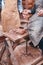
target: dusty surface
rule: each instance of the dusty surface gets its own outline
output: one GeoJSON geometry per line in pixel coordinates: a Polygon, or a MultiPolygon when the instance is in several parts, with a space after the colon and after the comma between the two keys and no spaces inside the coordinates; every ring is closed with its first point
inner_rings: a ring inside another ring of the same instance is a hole
{"type": "Polygon", "coordinates": [[[25,45],[19,45],[19,46],[15,48],[14,52],[15,56],[16,54],[17,60],[19,63],[19,65],[31,65],[31,63],[39,57],[41,56],[41,54],[39,50],[40,49],[33,48],[28,46],[28,53],[29,55],[28,56],[23,54],[26,53],[26,49],[25,45]]]}
{"type": "MultiPolygon", "coordinates": [[[[23,54],[26,54],[26,48],[25,43],[20,45],[19,45],[15,48],[14,53],[14,58],[18,59],[15,61],[14,62],[18,61],[18,64],[16,65],[31,65],[31,61],[32,62],[37,59],[37,58],[41,56],[41,53],[39,49],[33,48],[28,45],[28,53],[29,55],[28,56],[23,54]]],[[[4,43],[0,43],[0,57],[1,61],[0,61],[2,64],[3,65],[12,65],[11,62],[10,55],[8,49],[9,48],[5,48],[5,44],[4,43]]],[[[43,62],[43,61],[42,60],[42,62],[43,62]]]]}

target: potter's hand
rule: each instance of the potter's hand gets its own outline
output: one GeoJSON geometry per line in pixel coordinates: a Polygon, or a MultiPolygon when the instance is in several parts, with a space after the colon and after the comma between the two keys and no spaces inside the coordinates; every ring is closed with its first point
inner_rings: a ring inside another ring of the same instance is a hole
{"type": "Polygon", "coordinates": [[[22,13],[26,15],[26,14],[31,13],[31,10],[25,9],[24,9],[22,13]]]}
{"type": "Polygon", "coordinates": [[[43,16],[43,9],[38,12],[38,16],[43,16]]]}
{"type": "Polygon", "coordinates": [[[30,10],[26,9],[24,9],[22,13],[23,17],[24,18],[28,18],[29,17],[28,13],[29,14],[32,12],[30,10]]]}

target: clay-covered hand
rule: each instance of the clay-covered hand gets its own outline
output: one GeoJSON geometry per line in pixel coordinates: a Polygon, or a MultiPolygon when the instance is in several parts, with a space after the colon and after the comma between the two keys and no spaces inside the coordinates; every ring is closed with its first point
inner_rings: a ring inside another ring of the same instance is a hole
{"type": "Polygon", "coordinates": [[[26,18],[30,17],[30,15],[31,11],[27,9],[24,9],[22,13],[23,18],[28,19],[26,18]],[[29,15],[28,16],[28,14],[29,14],[29,15]]]}
{"type": "Polygon", "coordinates": [[[43,9],[38,12],[38,16],[43,16],[43,9]]]}
{"type": "Polygon", "coordinates": [[[22,13],[26,15],[26,14],[31,13],[31,11],[27,9],[24,9],[22,13]]]}

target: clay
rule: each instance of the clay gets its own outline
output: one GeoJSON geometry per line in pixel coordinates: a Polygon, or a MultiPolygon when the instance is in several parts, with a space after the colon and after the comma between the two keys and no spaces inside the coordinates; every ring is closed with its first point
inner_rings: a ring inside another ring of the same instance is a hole
{"type": "Polygon", "coordinates": [[[21,45],[20,45],[16,47],[14,51],[14,55],[16,56],[17,60],[19,63],[19,65],[36,65],[32,63],[35,61],[36,63],[35,59],[36,61],[40,56],[41,58],[41,53],[39,49],[37,48],[35,48],[28,46],[28,53],[27,51],[28,55],[24,55],[26,54],[26,48],[25,44],[21,45]]]}
{"type": "Polygon", "coordinates": [[[19,28],[15,30],[12,30],[17,33],[18,34],[24,35],[22,34],[26,33],[26,30],[24,29],[19,28]]]}

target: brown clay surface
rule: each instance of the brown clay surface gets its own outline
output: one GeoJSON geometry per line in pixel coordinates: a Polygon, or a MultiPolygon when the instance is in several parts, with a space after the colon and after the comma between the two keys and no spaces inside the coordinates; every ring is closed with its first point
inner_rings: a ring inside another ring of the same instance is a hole
{"type": "Polygon", "coordinates": [[[40,49],[33,48],[29,46],[28,47],[28,53],[29,55],[28,56],[23,54],[27,53],[26,52],[26,46],[24,45],[19,45],[19,46],[15,48],[14,53],[14,54],[17,58],[17,60],[19,63],[19,65],[31,65],[32,62],[41,56],[41,54],[39,50],[40,49]]]}
{"type": "MultiPolygon", "coordinates": [[[[31,65],[32,62],[38,58],[41,57],[41,53],[39,49],[33,48],[28,45],[28,53],[29,55],[28,56],[23,54],[26,54],[26,48],[25,44],[20,44],[22,45],[18,45],[14,50],[14,59],[16,56],[17,60],[13,62],[19,61],[18,62],[18,65],[31,65]]],[[[4,52],[2,51],[4,50],[5,46],[4,43],[0,43],[0,56],[2,65],[11,65],[11,61],[9,60],[11,60],[9,56],[9,52],[7,48],[6,48],[4,52]],[[2,54],[2,59],[1,57],[2,54]],[[3,55],[2,53],[3,52],[3,55]]],[[[42,60],[42,62],[43,62],[43,61],[42,60]]]]}

